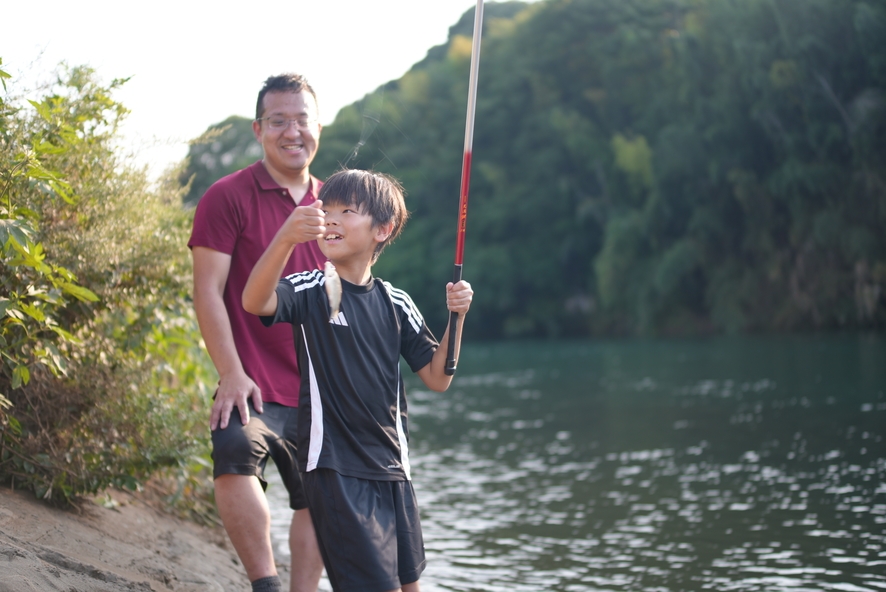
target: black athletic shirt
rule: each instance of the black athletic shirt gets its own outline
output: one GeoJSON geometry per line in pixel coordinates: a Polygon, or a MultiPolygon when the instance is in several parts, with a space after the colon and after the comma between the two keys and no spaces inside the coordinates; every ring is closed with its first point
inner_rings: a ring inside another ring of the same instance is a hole
{"type": "Polygon", "coordinates": [[[438,345],[410,297],[404,292],[379,279],[372,279],[365,287],[342,281],[342,300],[339,314],[331,321],[323,271],[315,270],[291,275],[281,280],[277,287],[278,306],[275,316],[261,317],[265,325],[281,322],[291,323],[302,377],[299,400],[298,457],[300,470],[307,472],[319,468],[328,468],[347,476],[377,480],[409,480],[407,408],[399,362],[401,354],[414,373],[428,364],[438,345]]]}

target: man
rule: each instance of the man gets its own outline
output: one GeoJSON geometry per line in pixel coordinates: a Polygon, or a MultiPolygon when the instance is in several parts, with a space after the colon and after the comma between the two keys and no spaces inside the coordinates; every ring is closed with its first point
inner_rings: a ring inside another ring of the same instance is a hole
{"type": "MultiPolygon", "coordinates": [[[[213,184],[197,205],[191,241],[194,281],[194,304],[203,339],[220,378],[210,417],[212,436],[216,503],[225,528],[256,592],[281,590],[270,538],[270,515],[264,491],[263,471],[269,455],[274,461],[290,494],[290,505],[295,511],[290,529],[291,569],[291,592],[316,591],[323,567],[296,464],[297,409],[300,377],[290,327],[264,328],[258,319],[242,310],[241,294],[253,266],[285,220],[293,214],[293,224],[310,234],[317,217],[300,213],[311,210],[321,183],[310,175],[309,166],[317,150],[320,133],[316,95],[302,75],[287,74],[268,78],[258,96],[253,130],[264,151],[264,159],[213,184]]],[[[313,240],[298,246],[287,263],[287,274],[320,268],[326,260],[313,240]]]]}

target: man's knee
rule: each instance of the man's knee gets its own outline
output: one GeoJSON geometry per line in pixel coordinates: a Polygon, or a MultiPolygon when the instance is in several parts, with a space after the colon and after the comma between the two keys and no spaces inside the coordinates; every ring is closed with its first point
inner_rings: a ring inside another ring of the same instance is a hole
{"type": "Polygon", "coordinates": [[[226,428],[213,431],[212,436],[212,447],[213,473],[215,478],[228,474],[237,475],[258,475],[263,464],[262,456],[267,454],[266,448],[256,437],[255,431],[258,426],[243,426],[234,422],[226,428]]]}
{"type": "Polygon", "coordinates": [[[217,502],[224,502],[230,500],[235,504],[240,503],[252,505],[255,499],[263,505],[266,505],[266,499],[264,495],[262,485],[257,477],[248,475],[230,474],[223,474],[216,477],[214,481],[215,495],[217,502]]]}

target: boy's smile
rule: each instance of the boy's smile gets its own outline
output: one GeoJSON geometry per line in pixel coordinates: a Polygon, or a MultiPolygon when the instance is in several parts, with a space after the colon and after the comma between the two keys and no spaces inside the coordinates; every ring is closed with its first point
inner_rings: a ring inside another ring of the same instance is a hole
{"type": "Polygon", "coordinates": [[[330,233],[323,239],[328,243],[337,241],[342,240],[343,237],[339,234],[335,233],[330,233]]]}

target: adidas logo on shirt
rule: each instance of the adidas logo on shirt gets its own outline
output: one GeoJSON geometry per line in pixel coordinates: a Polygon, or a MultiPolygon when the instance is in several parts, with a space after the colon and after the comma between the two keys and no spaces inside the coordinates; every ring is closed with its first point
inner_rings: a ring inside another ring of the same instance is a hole
{"type": "Polygon", "coordinates": [[[348,323],[344,315],[343,311],[339,311],[339,313],[334,317],[330,319],[329,323],[342,326],[348,326],[348,323]]]}

